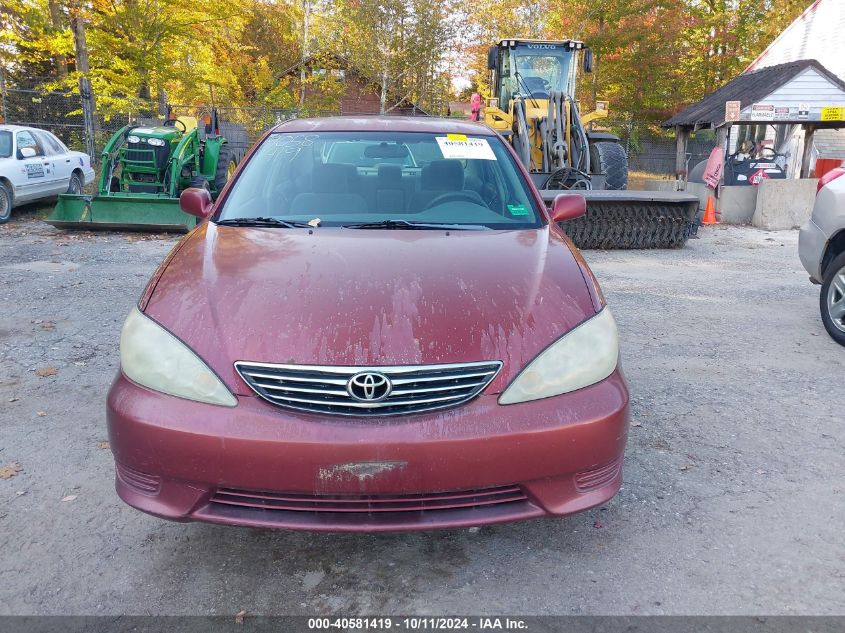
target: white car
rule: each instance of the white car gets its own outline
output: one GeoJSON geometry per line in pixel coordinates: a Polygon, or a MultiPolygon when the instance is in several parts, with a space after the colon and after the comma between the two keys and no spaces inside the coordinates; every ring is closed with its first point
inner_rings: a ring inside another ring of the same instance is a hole
{"type": "Polygon", "coordinates": [[[64,193],[81,193],[84,186],[93,181],[95,174],[88,154],[70,150],[53,134],[42,129],[12,125],[0,125],[0,225],[9,220],[13,208],[22,204],[64,193]]]}
{"type": "Polygon", "coordinates": [[[831,337],[845,347],[845,168],[836,168],[819,180],[817,196],[811,218],[801,228],[799,236],[799,256],[812,281],[821,285],[820,302],[821,317],[824,325],[831,337]]]}

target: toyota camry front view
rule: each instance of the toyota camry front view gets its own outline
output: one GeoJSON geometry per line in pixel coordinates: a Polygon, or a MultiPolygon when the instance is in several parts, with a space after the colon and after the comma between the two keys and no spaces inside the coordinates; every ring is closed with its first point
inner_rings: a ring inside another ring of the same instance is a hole
{"type": "Polygon", "coordinates": [[[378,531],[470,526],[577,512],[607,502],[619,490],[628,425],[628,391],[620,367],[616,323],[587,264],[556,222],[584,214],[583,197],[563,194],[548,210],[506,142],[483,125],[429,118],[369,117],[294,120],[277,126],[261,140],[215,202],[203,188],[184,191],[181,207],[204,220],[167,255],[126,320],[120,339],[120,370],[108,394],[107,413],[118,495],[131,506],[165,519],[272,528],[378,531]]]}

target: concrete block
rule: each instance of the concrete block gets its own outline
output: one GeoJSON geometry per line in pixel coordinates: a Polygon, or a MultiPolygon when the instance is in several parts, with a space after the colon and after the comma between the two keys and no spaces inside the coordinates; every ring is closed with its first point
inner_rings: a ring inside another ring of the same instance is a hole
{"type": "Polygon", "coordinates": [[[751,223],[757,207],[758,194],[757,187],[747,185],[745,186],[723,186],[720,190],[720,197],[717,203],[717,217],[722,224],[747,224],[751,223]]]}
{"type": "Polygon", "coordinates": [[[682,181],[665,179],[647,179],[643,181],[644,190],[651,191],[679,191],[679,185],[683,185],[682,181]]]}
{"type": "Polygon", "coordinates": [[[758,191],[756,206],[752,221],[753,226],[770,230],[785,230],[799,227],[810,217],[815,199],[817,184],[817,179],[788,179],[786,180],[765,180],[757,187],[758,191]]]}

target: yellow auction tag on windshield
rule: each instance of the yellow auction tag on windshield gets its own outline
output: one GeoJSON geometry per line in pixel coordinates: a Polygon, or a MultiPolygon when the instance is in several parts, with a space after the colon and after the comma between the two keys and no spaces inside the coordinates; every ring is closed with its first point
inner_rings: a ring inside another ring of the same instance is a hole
{"type": "Polygon", "coordinates": [[[467,140],[467,136],[463,134],[457,134],[449,133],[451,134],[447,134],[447,136],[448,140],[457,141],[465,141],[467,140]]]}

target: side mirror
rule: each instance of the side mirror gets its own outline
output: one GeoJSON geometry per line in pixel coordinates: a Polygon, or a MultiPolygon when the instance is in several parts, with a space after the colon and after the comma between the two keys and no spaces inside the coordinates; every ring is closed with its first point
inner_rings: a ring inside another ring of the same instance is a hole
{"type": "Polygon", "coordinates": [[[584,197],[579,194],[558,194],[555,198],[552,204],[551,211],[551,220],[556,223],[575,219],[586,214],[586,202],[584,197]]]}
{"type": "Polygon", "coordinates": [[[24,147],[19,149],[19,152],[22,159],[32,158],[36,156],[36,150],[31,147],[24,147]]]}
{"type": "Polygon", "coordinates": [[[582,66],[584,73],[593,73],[594,57],[593,52],[590,48],[586,48],[583,53],[582,66]]]}
{"type": "Polygon", "coordinates": [[[487,62],[488,70],[496,70],[498,63],[498,46],[492,46],[488,48],[488,60],[487,62]]]}
{"type": "Polygon", "coordinates": [[[201,188],[196,188],[192,187],[185,190],[180,195],[179,202],[181,210],[202,220],[207,219],[211,214],[213,203],[211,196],[208,190],[201,188]]]}

